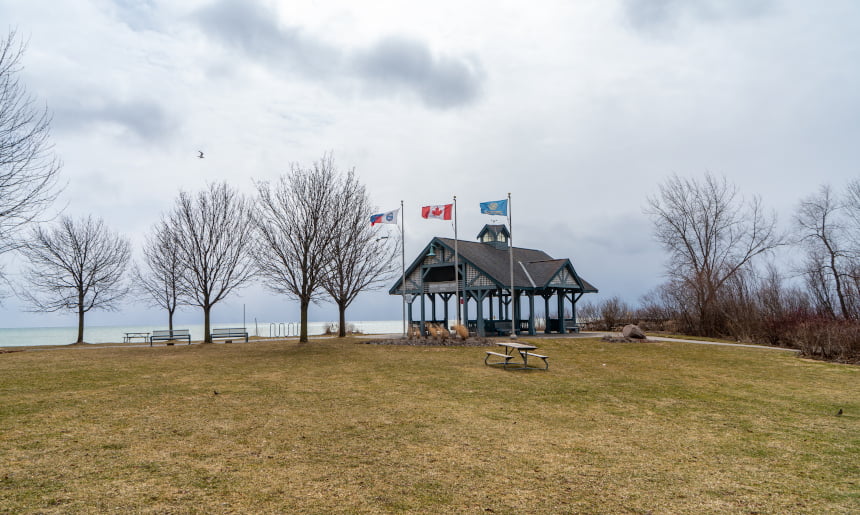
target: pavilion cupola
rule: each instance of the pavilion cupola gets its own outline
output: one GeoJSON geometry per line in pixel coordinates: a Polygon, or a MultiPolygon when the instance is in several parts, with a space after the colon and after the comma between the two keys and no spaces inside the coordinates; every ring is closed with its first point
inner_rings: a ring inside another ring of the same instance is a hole
{"type": "Polygon", "coordinates": [[[507,249],[509,245],[510,233],[505,225],[494,225],[486,224],[477,236],[479,242],[492,246],[499,249],[507,249]]]}

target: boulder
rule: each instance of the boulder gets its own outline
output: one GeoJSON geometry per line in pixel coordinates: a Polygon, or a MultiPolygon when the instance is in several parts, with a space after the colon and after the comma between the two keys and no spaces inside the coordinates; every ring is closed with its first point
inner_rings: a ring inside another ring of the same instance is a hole
{"type": "Polygon", "coordinates": [[[622,330],[622,334],[625,338],[642,339],[646,339],[645,333],[636,325],[630,324],[624,326],[622,330]]]}

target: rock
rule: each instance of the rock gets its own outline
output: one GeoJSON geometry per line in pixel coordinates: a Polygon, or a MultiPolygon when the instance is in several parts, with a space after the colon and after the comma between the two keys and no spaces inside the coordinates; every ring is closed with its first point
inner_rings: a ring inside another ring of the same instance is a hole
{"type": "Polygon", "coordinates": [[[622,330],[622,334],[625,338],[642,339],[646,339],[645,333],[636,325],[629,324],[624,326],[622,330]]]}

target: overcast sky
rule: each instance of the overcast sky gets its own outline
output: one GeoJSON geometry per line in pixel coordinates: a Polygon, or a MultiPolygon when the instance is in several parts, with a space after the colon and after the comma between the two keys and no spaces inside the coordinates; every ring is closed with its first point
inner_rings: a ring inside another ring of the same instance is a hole
{"type": "MultiPolygon", "coordinates": [[[[53,138],[67,186],[56,206],[71,216],[94,214],[132,240],[137,257],[144,234],[172,205],[179,190],[195,191],[222,179],[250,194],[254,179],[276,179],[294,162],[306,166],[330,150],[341,170],[355,168],[381,212],[396,209],[405,200],[407,261],[434,236],[453,237],[451,224],[420,219],[420,206],[458,200],[460,238],[472,240],[489,218],[479,214],[478,203],[513,195],[514,243],[571,259],[578,272],[601,290],[594,300],[616,295],[633,302],[663,280],[664,257],[642,207],[669,174],[699,178],[706,171],[725,176],[748,196],[759,195],[787,230],[796,203],[824,182],[840,187],[860,173],[860,1],[832,0],[824,2],[760,0],[476,1],[331,1],[3,0],[0,18],[29,40],[22,77],[29,91],[53,111],[53,138]]],[[[254,286],[216,307],[214,321],[241,321],[243,303],[249,320],[290,321],[298,319],[298,304],[254,286]]],[[[75,325],[72,314],[28,314],[16,298],[6,298],[0,312],[0,327],[75,325]]],[[[383,292],[361,296],[347,314],[353,320],[400,319],[400,300],[383,292]]],[[[90,313],[88,323],[103,325],[161,324],[164,314],[132,302],[117,313],[90,313]]],[[[312,320],[336,320],[336,309],[327,304],[311,309],[312,320]]],[[[202,323],[201,311],[189,309],[179,315],[180,323],[202,323]]],[[[9,271],[21,266],[4,256],[9,271]]]]}

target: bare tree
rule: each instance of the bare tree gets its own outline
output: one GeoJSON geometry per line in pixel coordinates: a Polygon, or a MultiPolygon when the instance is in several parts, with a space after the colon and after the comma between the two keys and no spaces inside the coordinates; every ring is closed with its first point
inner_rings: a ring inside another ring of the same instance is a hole
{"type": "Polygon", "coordinates": [[[95,220],[91,217],[76,220],[62,216],[58,226],[50,228],[37,227],[20,250],[29,261],[31,266],[25,271],[25,277],[30,287],[22,293],[36,311],[51,312],[68,310],[78,314],[78,333],[76,343],[83,343],[85,313],[95,309],[115,309],[119,300],[126,294],[127,289],[122,279],[130,258],[129,244],[127,240],[110,231],[101,219],[95,220]]]}
{"type": "Polygon", "coordinates": [[[185,274],[180,259],[178,242],[170,226],[166,221],[162,220],[153,228],[153,232],[148,236],[143,248],[145,271],[136,266],[134,274],[137,282],[148,295],[148,299],[154,307],[165,309],[168,315],[168,327],[172,332],[174,314],[180,304],[181,281],[185,274]]]}
{"type": "Polygon", "coordinates": [[[331,244],[336,237],[337,218],[340,213],[336,213],[334,198],[340,188],[340,176],[334,166],[332,156],[328,155],[313,164],[311,169],[303,169],[297,164],[293,164],[289,175],[280,177],[278,182],[272,185],[267,182],[257,183],[259,201],[255,216],[255,223],[260,242],[255,254],[257,264],[267,287],[274,292],[298,299],[300,306],[300,342],[308,342],[308,309],[311,303],[318,301],[330,257],[331,244]]]}
{"type": "Polygon", "coordinates": [[[15,31],[11,31],[4,40],[0,40],[0,254],[19,248],[23,242],[19,236],[22,228],[39,217],[58,194],[57,179],[61,164],[54,155],[50,137],[50,127],[51,117],[47,109],[37,109],[20,80],[21,61],[25,48],[25,43],[18,43],[15,31]]]}
{"type": "Polygon", "coordinates": [[[365,187],[355,177],[354,171],[349,171],[342,180],[334,198],[334,213],[340,214],[338,222],[334,228],[334,234],[328,254],[330,256],[322,280],[322,286],[331,296],[339,310],[339,337],[346,335],[346,322],[345,311],[359,293],[382,286],[392,275],[392,265],[397,249],[390,242],[388,238],[378,236],[370,225],[369,220],[373,212],[365,187]]]}
{"type": "Polygon", "coordinates": [[[649,198],[646,211],[653,219],[657,239],[670,254],[667,272],[671,281],[691,294],[698,333],[707,334],[717,331],[720,317],[716,302],[721,290],[729,279],[749,265],[756,256],[767,252],[782,244],[782,238],[775,233],[775,216],[764,214],[759,197],[755,197],[748,202],[738,195],[737,187],[728,183],[725,178],[719,179],[707,172],[701,181],[673,176],[660,186],[659,195],[649,198]]]}
{"type": "Polygon", "coordinates": [[[610,331],[618,326],[629,323],[632,315],[632,311],[627,303],[617,296],[613,296],[604,300],[598,304],[597,308],[602,322],[602,330],[610,331]]]}
{"type": "Polygon", "coordinates": [[[795,218],[800,240],[806,251],[805,261],[801,270],[812,293],[821,308],[831,316],[841,316],[845,318],[856,318],[853,272],[856,267],[857,255],[856,247],[851,243],[857,236],[851,234],[850,226],[856,225],[860,213],[855,206],[858,192],[858,185],[849,186],[844,199],[840,199],[832,190],[829,185],[822,185],[818,192],[803,199],[800,204],[795,218]]]}
{"type": "Polygon", "coordinates": [[[210,327],[210,315],[212,307],[225,298],[233,291],[247,284],[255,275],[255,268],[251,254],[251,222],[249,202],[225,183],[209,185],[207,189],[193,196],[185,192],[180,193],[173,210],[166,219],[167,231],[172,234],[177,247],[179,266],[183,273],[179,286],[180,298],[189,304],[201,307],[204,313],[204,331],[206,343],[212,343],[210,327]]]}

